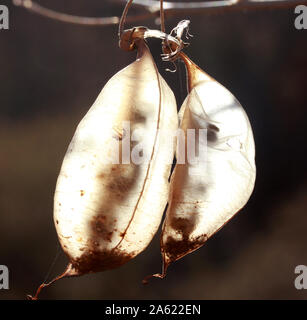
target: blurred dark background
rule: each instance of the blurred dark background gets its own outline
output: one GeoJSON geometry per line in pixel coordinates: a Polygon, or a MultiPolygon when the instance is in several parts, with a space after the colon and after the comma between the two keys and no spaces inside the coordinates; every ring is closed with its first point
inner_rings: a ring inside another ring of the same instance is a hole
{"type": "MultiPolygon", "coordinates": [[[[41,299],[307,299],[307,291],[294,289],[295,265],[307,264],[307,233],[306,120],[307,30],[296,30],[294,26],[295,15],[292,10],[268,10],[207,15],[183,16],[167,19],[168,31],[184,18],[191,20],[191,32],[194,36],[186,52],[196,63],[230,90],[241,102],[249,116],[254,132],[256,147],[257,179],[254,193],[245,208],[201,248],[170,267],[166,280],[153,279],[146,287],[141,282],[144,276],[160,271],[161,263],[158,233],[146,251],[119,269],[77,278],[64,279],[42,292],[41,299]]],[[[53,222],[53,194],[58,173],[67,147],[78,123],[97,97],[101,89],[111,76],[134,60],[136,53],[125,53],[118,48],[117,27],[90,27],[65,24],[32,14],[22,8],[14,7],[7,1],[0,0],[0,4],[8,4],[10,11],[10,31],[0,31],[0,221],[0,263],[10,268],[10,291],[0,290],[0,299],[24,299],[26,294],[33,294],[39,284],[44,280],[57,252],[60,252],[53,222]]],[[[50,1],[45,0],[38,3],[59,11],[84,16],[107,16],[120,15],[123,7],[115,1],[83,0],[50,1]]],[[[186,94],[184,67],[180,67],[178,73],[167,73],[163,70],[173,66],[160,62],[160,41],[151,40],[150,46],[161,73],[175,92],[179,107],[186,94]]],[[[64,254],[60,254],[48,279],[62,272],[67,261],[64,254]]],[[[137,24],[159,29],[152,19],[137,24]]]]}

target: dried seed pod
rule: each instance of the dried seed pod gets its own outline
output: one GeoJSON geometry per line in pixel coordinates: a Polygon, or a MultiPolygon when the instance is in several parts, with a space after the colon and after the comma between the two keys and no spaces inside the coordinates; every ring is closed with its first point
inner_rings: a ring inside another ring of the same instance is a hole
{"type": "Polygon", "coordinates": [[[180,52],[180,56],[185,63],[188,76],[188,85],[189,93],[182,106],[179,115],[181,122],[180,127],[184,133],[185,144],[187,152],[182,149],[177,151],[177,164],[172,175],[169,204],[164,223],[161,238],[161,251],[163,259],[163,272],[154,276],[163,278],[169,264],[192,252],[201,246],[236,214],[247,202],[253,190],[256,176],[254,139],[250,123],[245,111],[233,95],[224,87],[205,73],[184,54],[180,52]],[[189,144],[194,139],[189,139],[189,133],[195,129],[195,148],[198,159],[189,159],[189,144]],[[206,133],[206,137],[201,135],[201,129],[206,133]],[[181,159],[186,155],[185,163],[181,159]],[[182,163],[178,162],[179,157],[182,163]]]}
{"type": "Polygon", "coordinates": [[[175,148],[170,148],[169,137],[178,127],[176,102],[172,91],[158,72],[149,50],[143,39],[135,42],[139,53],[137,60],[113,76],[105,86],[95,102],[78,126],[64,159],[57,183],[54,201],[54,220],[60,243],[70,262],[65,272],[55,280],[63,277],[74,276],[116,268],[130,260],[146,248],[158,229],[167,201],[169,190],[168,180],[175,148]],[[136,163],[131,161],[130,154],[137,153],[147,156],[147,161],[136,163]],[[133,136],[130,143],[130,132],[133,136]]]}

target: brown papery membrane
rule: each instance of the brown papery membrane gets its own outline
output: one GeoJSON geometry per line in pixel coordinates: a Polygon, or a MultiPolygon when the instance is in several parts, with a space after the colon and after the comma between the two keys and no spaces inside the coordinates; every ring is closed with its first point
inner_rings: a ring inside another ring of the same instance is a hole
{"type": "MultiPolygon", "coordinates": [[[[255,149],[252,129],[248,118],[243,108],[237,99],[223,86],[207,74],[184,54],[180,51],[179,56],[186,63],[188,94],[179,112],[180,128],[185,134],[186,148],[189,144],[188,133],[191,129],[195,134],[195,152],[199,157],[195,163],[189,161],[189,152],[185,151],[186,158],[184,163],[177,163],[172,174],[168,207],[162,229],[160,244],[163,263],[162,272],[147,277],[142,281],[146,284],[151,277],[164,278],[169,265],[201,247],[206,241],[226,224],[247,202],[254,188],[256,174],[255,159],[255,149]],[[202,132],[206,132],[206,139],[200,139],[202,132]]],[[[179,155],[177,150],[177,161],[179,155]]]]}
{"type": "Polygon", "coordinates": [[[174,94],[159,73],[149,50],[143,38],[133,42],[138,51],[137,60],[114,75],[104,87],[93,105],[79,124],[65,156],[57,182],[54,200],[54,221],[59,240],[63,250],[70,260],[65,272],[48,283],[43,283],[38,289],[34,297],[28,298],[36,299],[43,288],[62,278],[87,274],[117,268],[131,260],[148,246],[159,227],[169,194],[169,184],[168,179],[176,147],[170,148],[169,141],[165,137],[171,136],[178,128],[177,108],[174,94]],[[143,154],[149,155],[149,160],[136,165],[132,157],[134,146],[143,142],[143,154]],[[141,132],[131,140],[131,134],[137,130],[141,132]],[[125,151],[129,154],[127,163],[123,161],[125,151]],[[115,153],[118,153],[118,162],[112,160],[115,153]],[[128,122],[130,126],[129,131],[125,126],[128,122]]]}

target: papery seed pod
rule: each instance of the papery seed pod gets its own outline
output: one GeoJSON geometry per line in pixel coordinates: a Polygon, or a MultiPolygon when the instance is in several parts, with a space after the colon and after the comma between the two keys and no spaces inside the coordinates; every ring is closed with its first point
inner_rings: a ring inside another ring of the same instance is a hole
{"type": "Polygon", "coordinates": [[[186,65],[189,93],[180,110],[179,115],[181,121],[180,127],[184,133],[186,152],[182,148],[176,152],[177,163],[171,178],[171,184],[169,204],[164,223],[161,238],[161,251],[163,259],[163,269],[162,274],[156,274],[153,276],[164,278],[168,265],[202,246],[206,241],[224,225],[246,204],[253,190],[256,176],[254,139],[250,123],[245,111],[235,97],[224,87],[204,72],[185,55],[180,52],[180,56],[186,65]],[[199,158],[189,163],[189,130],[195,130],[195,148],[199,158]],[[206,132],[206,137],[201,137],[201,129],[206,132]],[[182,163],[182,159],[186,154],[185,163],[182,163]],[[181,165],[177,160],[181,157],[181,165]]]}
{"type": "Polygon", "coordinates": [[[146,248],[158,229],[167,201],[169,190],[168,179],[175,150],[169,145],[169,138],[178,127],[176,102],[172,91],[158,72],[154,61],[144,40],[140,40],[135,43],[138,50],[137,60],[113,76],[104,87],[94,104],[79,124],[64,159],[57,183],[54,201],[54,220],[60,243],[70,262],[65,272],[59,277],[76,276],[116,268],[129,261],[146,248]],[[149,159],[140,163],[133,163],[133,153],[142,154],[149,159]],[[130,132],[133,139],[130,143],[130,132]]]}

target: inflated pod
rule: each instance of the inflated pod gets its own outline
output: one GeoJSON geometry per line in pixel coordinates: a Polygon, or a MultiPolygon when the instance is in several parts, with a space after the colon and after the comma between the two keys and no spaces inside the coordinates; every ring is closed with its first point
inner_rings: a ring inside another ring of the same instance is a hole
{"type": "Polygon", "coordinates": [[[186,149],[177,150],[177,162],[171,178],[171,184],[169,204],[164,223],[161,238],[161,251],[164,265],[162,274],[154,275],[164,278],[168,265],[200,247],[245,205],[253,191],[256,173],[255,162],[255,150],[252,129],[248,118],[244,110],[236,98],[224,87],[209,76],[197,66],[182,52],[180,55],[186,66],[189,93],[182,106],[179,113],[180,127],[184,133],[185,145],[186,149]],[[199,156],[197,161],[189,161],[189,145],[190,141],[188,131],[195,131],[195,149],[199,156]],[[183,155],[186,155],[185,163],[182,159],[183,155]],[[182,163],[178,163],[180,157],[182,163]]]}
{"type": "Polygon", "coordinates": [[[170,171],[175,149],[170,147],[169,138],[178,127],[178,120],[176,102],[172,91],[158,72],[146,43],[141,39],[137,43],[138,56],[137,60],[113,76],[104,87],[94,104],[79,124],[65,156],[57,182],[54,200],[54,221],[60,243],[70,262],[65,272],[59,277],[76,276],[116,268],[130,260],[146,248],[158,229],[168,200],[170,171]]]}

